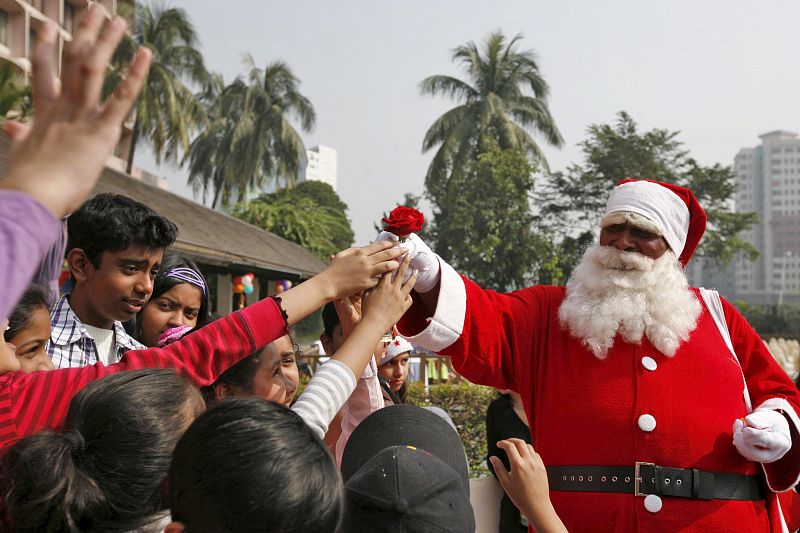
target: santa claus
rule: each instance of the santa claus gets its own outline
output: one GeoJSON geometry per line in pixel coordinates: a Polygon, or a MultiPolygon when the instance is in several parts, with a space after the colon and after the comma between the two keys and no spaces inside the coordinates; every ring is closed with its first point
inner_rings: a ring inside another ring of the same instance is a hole
{"type": "MultiPolygon", "coordinates": [[[[506,294],[485,290],[457,273],[413,234],[402,243],[412,255],[412,264],[419,272],[414,305],[398,325],[400,333],[414,344],[451,356],[456,369],[470,381],[520,393],[532,430],[533,442],[548,468],[552,503],[569,531],[785,531],[775,493],[789,490],[800,480],[800,395],[787,375],[776,364],[756,332],[728,302],[722,300],[715,323],[712,307],[687,281],[683,269],[694,252],[706,227],[706,216],[690,190],[670,184],[626,179],[611,192],[597,244],[587,250],[566,287],[536,286],[506,294]]],[[[390,233],[383,233],[381,239],[397,239],[390,233]]]]}

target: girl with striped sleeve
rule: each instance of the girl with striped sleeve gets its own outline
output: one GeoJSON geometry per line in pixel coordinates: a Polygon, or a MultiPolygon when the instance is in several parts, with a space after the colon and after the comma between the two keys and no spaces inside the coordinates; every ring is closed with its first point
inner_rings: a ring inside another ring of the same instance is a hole
{"type": "Polygon", "coordinates": [[[397,268],[396,258],[403,252],[387,243],[360,248],[352,248],[339,253],[322,273],[282,294],[280,299],[266,299],[217,321],[163,348],[152,348],[127,352],[119,363],[106,366],[101,363],[81,368],[72,368],[24,373],[11,347],[3,342],[0,350],[0,449],[18,439],[44,429],[57,428],[63,420],[72,396],[90,382],[121,371],[148,368],[171,368],[197,386],[208,386],[223,372],[238,361],[286,333],[286,327],[300,320],[326,303],[375,286],[379,275],[397,268]]]}

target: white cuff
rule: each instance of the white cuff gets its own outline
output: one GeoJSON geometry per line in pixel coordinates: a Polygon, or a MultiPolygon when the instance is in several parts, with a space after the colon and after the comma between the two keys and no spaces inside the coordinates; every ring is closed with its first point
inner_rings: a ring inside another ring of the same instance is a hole
{"type": "MultiPolygon", "coordinates": [[[[770,398],[758,406],[755,410],[767,409],[781,412],[788,416],[791,425],[793,425],[796,432],[800,435],[800,418],[792,406],[787,400],[780,398],[770,398]]],[[[800,482],[800,473],[797,477],[792,483],[790,487],[783,491],[777,491],[770,485],[769,478],[765,469],[765,476],[769,489],[774,492],[786,492],[793,489],[794,485],[800,482]]],[[[790,450],[788,453],[792,453],[792,449],[796,446],[800,446],[800,443],[792,442],[790,450]]],[[[762,463],[762,468],[765,466],[762,463]]]]}
{"type": "Polygon", "coordinates": [[[437,256],[439,261],[441,274],[439,294],[435,313],[433,317],[428,319],[428,326],[419,333],[413,336],[402,336],[413,344],[421,346],[434,352],[439,352],[456,342],[463,332],[466,313],[466,289],[463,279],[457,274],[453,268],[437,256]]]}

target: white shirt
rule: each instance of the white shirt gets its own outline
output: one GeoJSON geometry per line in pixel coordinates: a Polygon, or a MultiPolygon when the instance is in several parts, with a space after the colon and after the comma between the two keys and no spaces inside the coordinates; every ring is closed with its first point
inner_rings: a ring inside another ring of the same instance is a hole
{"type": "Polygon", "coordinates": [[[115,351],[116,353],[114,340],[115,332],[112,328],[111,330],[98,328],[84,323],[83,325],[88,333],[95,342],[97,349],[97,353],[99,361],[106,365],[116,362],[115,351]]]}

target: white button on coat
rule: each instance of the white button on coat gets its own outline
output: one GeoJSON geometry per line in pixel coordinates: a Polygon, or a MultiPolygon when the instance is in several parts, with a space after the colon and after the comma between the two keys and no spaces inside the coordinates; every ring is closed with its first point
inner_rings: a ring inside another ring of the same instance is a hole
{"type": "Polygon", "coordinates": [[[657,513],[662,509],[663,503],[661,498],[657,495],[652,494],[646,496],[644,500],[644,506],[646,510],[652,513],[657,513]]]}
{"type": "Polygon", "coordinates": [[[656,419],[652,415],[648,414],[643,414],[638,419],[638,424],[639,428],[646,432],[651,432],[655,429],[656,425],[656,419]]]}
{"type": "Polygon", "coordinates": [[[648,370],[649,371],[655,371],[657,368],[657,363],[652,357],[646,356],[642,358],[641,362],[644,368],[648,370]]]}

